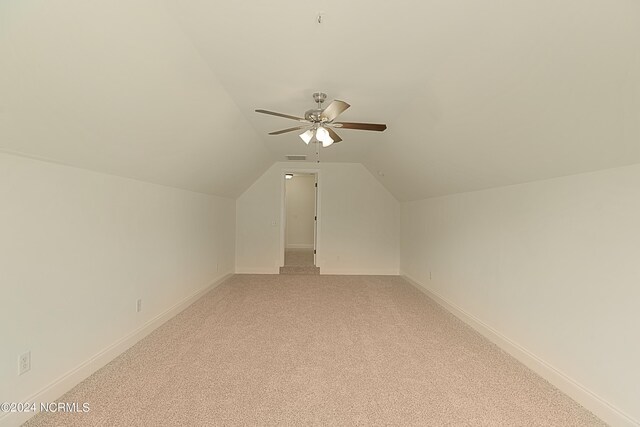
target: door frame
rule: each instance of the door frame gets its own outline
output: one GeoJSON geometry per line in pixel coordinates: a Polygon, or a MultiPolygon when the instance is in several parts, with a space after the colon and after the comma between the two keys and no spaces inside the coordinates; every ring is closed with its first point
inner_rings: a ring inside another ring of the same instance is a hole
{"type": "Polygon", "coordinates": [[[317,218],[314,225],[316,229],[314,246],[316,251],[314,259],[316,267],[320,267],[321,239],[321,170],[317,168],[299,168],[292,167],[288,168],[282,168],[280,176],[280,196],[281,200],[280,217],[280,266],[284,266],[285,260],[286,238],[286,211],[285,188],[285,175],[289,173],[296,173],[314,175],[317,183],[316,194],[316,199],[315,214],[317,218]]]}

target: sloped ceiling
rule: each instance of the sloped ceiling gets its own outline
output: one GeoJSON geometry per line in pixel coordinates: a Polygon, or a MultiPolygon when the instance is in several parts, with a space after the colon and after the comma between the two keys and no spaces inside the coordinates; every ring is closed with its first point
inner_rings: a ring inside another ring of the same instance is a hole
{"type": "Polygon", "coordinates": [[[271,154],[191,42],[162,5],[152,1],[16,1],[0,1],[0,150],[206,193],[235,197],[251,184],[273,161],[271,154]]]}
{"type": "Polygon", "coordinates": [[[313,106],[311,94],[319,90],[353,105],[340,117],[346,121],[385,122],[390,127],[384,134],[341,130],[343,142],[320,152],[320,161],[361,162],[401,201],[523,182],[640,162],[640,3],[635,0],[528,0],[517,2],[482,0],[397,1],[388,2],[320,0],[228,1],[132,1],[128,2],[86,1],[13,1],[0,3],[0,149],[198,191],[236,196],[273,162],[289,154],[315,155],[313,148],[302,144],[295,133],[268,137],[267,132],[296,125],[292,121],[253,113],[257,107],[299,115],[313,106]]]}

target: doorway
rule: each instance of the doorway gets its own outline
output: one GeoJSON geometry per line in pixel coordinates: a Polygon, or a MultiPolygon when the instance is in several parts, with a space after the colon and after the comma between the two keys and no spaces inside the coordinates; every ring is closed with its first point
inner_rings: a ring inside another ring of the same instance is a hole
{"type": "Polygon", "coordinates": [[[283,262],[283,267],[316,267],[318,224],[317,208],[318,204],[318,182],[316,173],[302,172],[285,172],[284,177],[284,195],[283,218],[284,229],[283,262]]]}

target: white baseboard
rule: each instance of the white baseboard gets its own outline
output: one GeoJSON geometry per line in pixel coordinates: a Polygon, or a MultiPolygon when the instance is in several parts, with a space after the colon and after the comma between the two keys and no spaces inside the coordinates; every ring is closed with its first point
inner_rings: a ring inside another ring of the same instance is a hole
{"type": "Polygon", "coordinates": [[[402,272],[402,277],[437,303],[477,331],[563,392],[607,423],[613,426],[627,427],[640,426],[640,422],[605,400],[553,366],[502,334],[480,320],[432,290],[402,272]]]}
{"type": "Polygon", "coordinates": [[[314,246],[312,242],[311,244],[288,244],[286,245],[286,249],[313,249],[314,246]]]}
{"type": "MultiPolygon", "coordinates": [[[[333,268],[326,268],[321,265],[317,265],[320,269],[320,274],[323,275],[393,275],[398,276],[399,274],[398,270],[390,269],[365,269],[333,268]]],[[[273,268],[238,268],[235,273],[238,274],[279,274],[279,267],[273,268]]]]}
{"type": "Polygon", "coordinates": [[[398,276],[399,274],[398,270],[390,269],[361,269],[339,268],[329,268],[320,266],[320,275],[389,275],[398,276]]]}
{"type": "MultiPolygon", "coordinates": [[[[167,321],[174,317],[208,292],[222,283],[234,274],[230,273],[219,278],[213,283],[184,298],[140,327],[107,347],[31,396],[23,400],[23,402],[32,402],[41,403],[54,402],[68,391],[131,347],[167,321]]],[[[0,427],[12,427],[20,425],[37,413],[5,413],[0,419],[0,427]]]]}
{"type": "Polygon", "coordinates": [[[271,268],[254,269],[250,268],[237,268],[235,274],[279,274],[279,267],[273,267],[271,268]]]}

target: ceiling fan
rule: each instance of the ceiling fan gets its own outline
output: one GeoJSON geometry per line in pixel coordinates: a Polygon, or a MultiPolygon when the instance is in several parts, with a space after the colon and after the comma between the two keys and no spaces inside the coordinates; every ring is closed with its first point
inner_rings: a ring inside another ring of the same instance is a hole
{"type": "Polygon", "coordinates": [[[317,104],[317,108],[306,111],[303,118],[286,114],[260,109],[255,109],[256,112],[285,118],[295,120],[303,123],[302,125],[277,131],[271,132],[268,135],[278,135],[310,127],[299,136],[307,145],[311,142],[320,142],[324,148],[343,140],[334,130],[334,128],[376,131],[383,131],[388,127],[384,124],[344,122],[333,122],[338,116],[351,106],[347,103],[339,100],[332,101],[327,107],[323,109],[322,105],[328,96],[324,93],[319,92],[313,94],[313,99],[317,104]]]}

